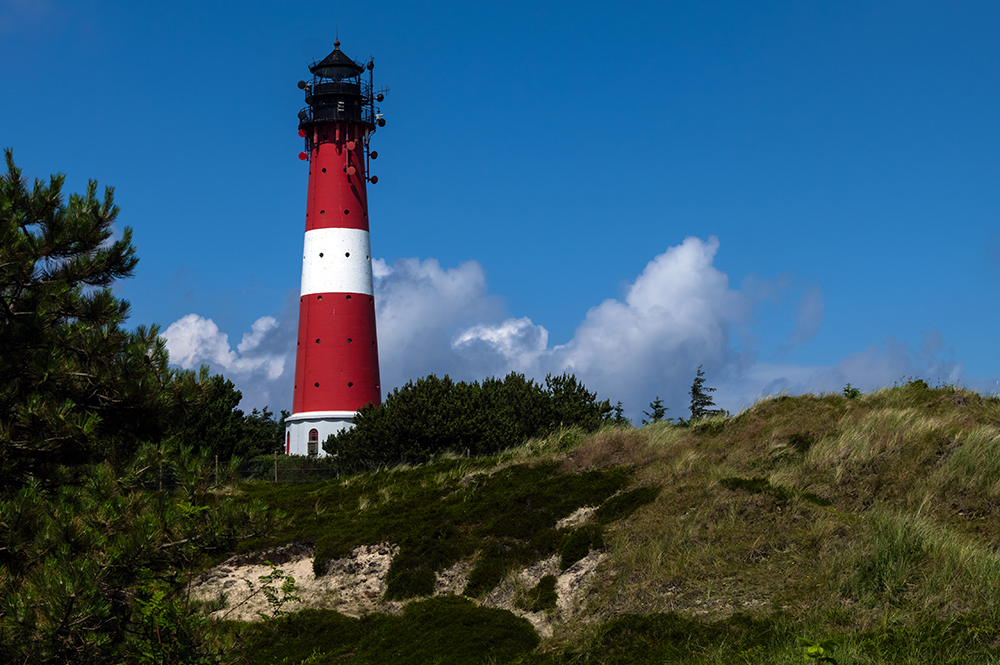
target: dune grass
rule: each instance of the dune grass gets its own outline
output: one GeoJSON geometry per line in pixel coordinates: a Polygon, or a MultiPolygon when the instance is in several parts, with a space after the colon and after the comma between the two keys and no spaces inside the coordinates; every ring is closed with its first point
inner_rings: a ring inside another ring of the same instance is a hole
{"type": "MultiPolygon", "coordinates": [[[[661,422],[641,429],[607,428],[590,436],[568,429],[488,459],[443,459],[425,467],[394,470],[306,487],[245,485],[246,495],[284,510],[287,524],[272,541],[307,540],[317,543],[318,561],[344,553],[353,546],[388,539],[403,546],[392,573],[410,578],[390,583],[389,597],[425,596],[434,571],[460,559],[475,563],[466,596],[482,597],[513,570],[558,552],[567,565],[593,547],[603,547],[607,555],[584,597],[581,612],[558,625],[554,635],[530,649],[496,655],[491,662],[550,663],[788,663],[804,661],[804,644],[835,640],[834,653],[839,663],[992,663],[1000,651],[1000,399],[913,381],[851,399],[835,394],[766,398],[734,417],[713,417],[684,427],[661,422]],[[556,521],[584,505],[598,507],[589,523],[557,530],[556,521]]],[[[518,597],[523,610],[554,612],[554,577],[518,597]]],[[[328,662],[368,662],[345,656],[328,662]]]]}

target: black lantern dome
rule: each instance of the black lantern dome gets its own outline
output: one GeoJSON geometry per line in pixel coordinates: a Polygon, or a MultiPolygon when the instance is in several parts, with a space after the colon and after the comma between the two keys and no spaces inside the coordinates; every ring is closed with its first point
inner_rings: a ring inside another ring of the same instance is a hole
{"type": "Polygon", "coordinates": [[[305,101],[309,106],[300,113],[300,128],[306,128],[316,123],[342,120],[373,125],[371,117],[371,85],[367,82],[362,82],[361,75],[366,68],[352,60],[340,50],[340,43],[338,39],[334,44],[334,51],[322,60],[313,64],[309,68],[314,77],[312,84],[300,83],[300,87],[305,90],[305,101]]]}
{"type": "Polygon", "coordinates": [[[310,72],[316,76],[322,78],[337,80],[358,77],[365,68],[354,62],[340,50],[340,43],[337,39],[334,43],[335,50],[321,61],[310,66],[310,72]]]}

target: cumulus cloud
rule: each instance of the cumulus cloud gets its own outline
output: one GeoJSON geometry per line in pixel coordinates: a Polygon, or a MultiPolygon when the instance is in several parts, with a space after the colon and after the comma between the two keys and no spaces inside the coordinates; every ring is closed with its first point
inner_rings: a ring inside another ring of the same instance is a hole
{"type": "Polygon", "coordinates": [[[221,373],[234,382],[244,395],[243,406],[248,408],[281,405],[290,400],[285,394],[291,395],[292,381],[290,369],[294,364],[295,329],[271,316],[260,317],[251,326],[251,330],[244,335],[234,351],[231,347],[228,334],[222,331],[212,319],[191,313],[175,321],[162,333],[172,364],[185,369],[195,369],[206,364],[213,373],[221,373]]]}
{"type": "Polygon", "coordinates": [[[485,272],[479,263],[470,260],[452,268],[442,268],[436,259],[421,260],[412,258],[396,260],[391,266],[380,260],[373,261],[382,386],[394,386],[430,373],[441,375],[448,373],[459,379],[477,378],[472,367],[463,364],[453,345],[453,338],[459,329],[471,327],[484,322],[498,322],[502,314],[502,303],[497,297],[488,295],[485,272]]]}
{"type": "Polygon", "coordinates": [[[730,326],[747,318],[752,310],[751,299],[729,288],[727,276],[712,265],[719,241],[690,238],[653,259],[628,288],[623,300],[609,299],[588,311],[570,343],[549,348],[547,329],[527,318],[500,318],[500,306],[487,295],[484,271],[474,261],[450,270],[442,270],[436,261],[398,261],[390,271],[383,266],[375,270],[384,385],[392,385],[431,372],[475,379],[517,371],[540,380],[548,373],[574,373],[599,394],[634,405],[647,402],[654,394],[681,399],[699,363],[712,368],[724,365],[734,353],[729,347],[730,326]]]}
{"type": "MultiPolygon", "coordinates": [[[[956,382],[962,377],[962,365],[939,356],[948,354],[941,334],[929,332],[917,349],[891,338],[828,365],[808,366],[759,361],[752,329],[763,311],[782,306],[789,293],[803,293],[793,305],[795,325],[777,338],[788,340],[776,356],[813,338],[823,325],[824,299],[820,287],[803,288],[787,275],[770,280],[749,277],[738,290],[730,286],[728,276],[713,265],[720,242],[715,238],[690,238],[654,257],[618,299],[608,299],[587,311],[570,342],[550,347],[547,328],[526,317],[506,317],[501,299],[489,293],[484,268],[473,260],[445,269],[434,259],[401,259],[393,262],[373,261],[382,386],[386,391],[427,374],[449,375],[458,380],[477,380],[516,371],[541,381],[548,373],[572,372],[601,397],[622,402],[634,420],[656,395],[673,409],[667,416],[686,416],[687,393],[699,364],[705,367],[718,406],[735,411],[762,395],[840,390],[848,381],[863,389],[878,388],[908,375],[956,382]]],[[[164,331],[173,362],[189,369],[205,362],[235,381],[251,405],[271,404],[286,408],[291,399],[298,299],[290,295],[282,316],[258,318],[233,351],[227,335],[210,319],[190,313],[164,331]]]]}

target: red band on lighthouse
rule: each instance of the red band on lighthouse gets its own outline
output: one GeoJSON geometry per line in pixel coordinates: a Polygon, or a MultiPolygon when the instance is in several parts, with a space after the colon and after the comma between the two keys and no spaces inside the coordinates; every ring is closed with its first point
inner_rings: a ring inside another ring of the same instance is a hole
{"type": "Polygon", "coordinates": [[[292,454],[323,454],[322,445],[328,436],[349,426],[357,410],[367,404],[380,405],[381,399],[366,186],[368,141],[375,128],[376,111],[370,82],[362,82],[360,76],[365,68],[352,61],[339,50],[339,40],[333,53],[309,69],[315,76],[311,83],[299,82],[309,106],[300,113],[300,134],[305,137],[310,163],[292,416],[287,419],[287,450],[292,454]]]}

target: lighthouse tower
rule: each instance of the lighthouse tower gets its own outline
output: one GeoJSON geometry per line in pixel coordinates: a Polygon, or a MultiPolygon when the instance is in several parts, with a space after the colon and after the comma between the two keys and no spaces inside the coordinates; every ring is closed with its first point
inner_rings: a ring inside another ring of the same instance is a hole
{"type": "Polygon", "coordinates": [[[312,81],[299,81],[307,105],[299,114],[299,133],[305,140],[305,150],[299,157],[309,162],[309,173],[292,416],[286,418],[286,453],[293,454],[323,455],[322,444],[328,436],[348,427],[360,406],[381,402],[366,185],[378,181],[368,173],[369,160],[377,158],[377,152],[369,150],[369,140],[375,129],[386,124],[374,103],[383,101],[383,93],[373,91],[373,59],[366,66],[354,62],[341,51],[338,39],[331,54],[311,66],[312,81]],[[367,81],[361,79],[367,69],[367,81]]]}

